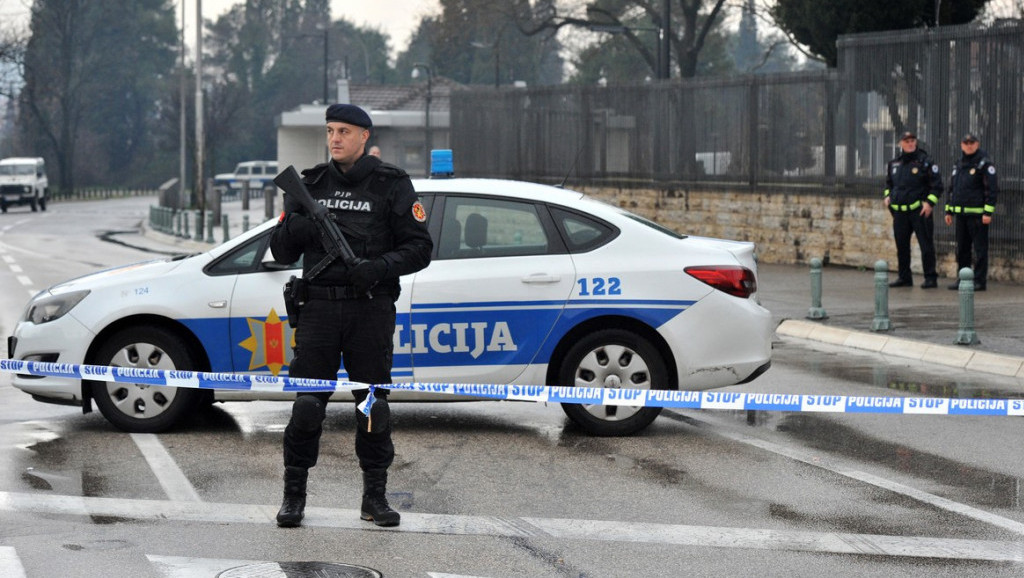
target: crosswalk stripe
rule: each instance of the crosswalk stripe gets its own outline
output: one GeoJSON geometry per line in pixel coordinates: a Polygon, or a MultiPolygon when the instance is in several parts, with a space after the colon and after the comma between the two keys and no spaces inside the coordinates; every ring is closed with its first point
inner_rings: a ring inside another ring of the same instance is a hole
{"type": "Polygon", "coordinates": [[[7,578],[28,578],[14,548],[7,546],[0,546],[0,576],[7,578]]]}
{"type": "MultiPolygon", "coordinates": [[[[447,535],[476,535],[548,540],[558,539],[678,545],[685,546],[795,551],[1024,563],[1024,550],[1019,542],[801,531],[776,529],[739,528],[669,524],[523,517],[512,520],[487,516],[466,516],[402,512],[402,526],[394,529],[383,529],[361,521],[358,510],[308,507],[303,525],[312,528],[337,528],[354,530],[447,535]]],[[[112,498],[60,496],[30,493],[0,492],[0,510],[56,514],[80,514],[84,508],[90,515],[151,520],[221,523],[274,524],[276,506],[226,503],[179,502],[112,498]]]]}

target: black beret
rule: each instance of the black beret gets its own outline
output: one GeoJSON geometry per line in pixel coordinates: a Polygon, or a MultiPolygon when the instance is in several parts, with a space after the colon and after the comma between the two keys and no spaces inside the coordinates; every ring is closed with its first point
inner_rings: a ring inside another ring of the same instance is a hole
{"type": "Polygon", "coordinates": [[[979,140],[976,136],[975,134],[968,132],[963,136],[962,141],[963,142],[978,142],[979,140]]]}
{"type": "Polygon", "coordinates": [[[326,113],[326,122],[341,122],[365,128],[372,128],[372,122],[369,115],[365,111],[359,107],[351,104],[333,104],[328,107],[326,113]]]}

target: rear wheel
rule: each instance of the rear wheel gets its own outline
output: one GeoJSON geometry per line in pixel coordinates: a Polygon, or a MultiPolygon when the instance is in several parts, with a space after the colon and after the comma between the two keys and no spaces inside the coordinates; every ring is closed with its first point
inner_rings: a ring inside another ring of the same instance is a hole
{"type": "MultiPolygon", "coordinates": [[[[135,433],[154,433],[168,429],[184,416],[193,411],[200,397],[200,391],[191,389],[116,382],[95,382],[93,386],[93,397],[102,414],[119,429],[135,433]]],[[[183,370],[195,369],[195,361],[182,340],[168,330],[157,327],[134,327],[119,331],[110,337],[97,353],[95,363],[102,365],[148,369],[183,370]]]]}
{"type": "MultiPolygon", "coordinates": [[[[569,350],[562,363],[559,375],[559,383],[564,386],[627,389],[667,389],[668,383],[666,364],[657,350],[648,340],[633,332],[619,329],[608,329],[595,332],[584,337],[569,350]]],[[[646,428],[659,414],[662,408],[585,404],[561,404],[569,418],[590,434],[600,436],[616,436],[629,435],[646,428]]]]}

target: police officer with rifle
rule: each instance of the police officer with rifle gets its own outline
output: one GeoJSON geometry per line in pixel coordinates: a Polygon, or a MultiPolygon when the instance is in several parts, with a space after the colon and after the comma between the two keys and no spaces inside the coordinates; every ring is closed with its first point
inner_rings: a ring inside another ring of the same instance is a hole
{"type": "MultiPolygon", "coordinates": [[[[421,270],[429,264],[432,247],[424,209],[405,171],[364,152],[373,122],[365,111],[351,104],[333,104],[326,111],[326,139],[332,160],[303,171],[300,183],[291,166],[274,181],[285,190],[284,211],[271,236],[270,247],[276,262],[291,263],[303,256],[303,278],[293,278],[285,288],[289,320],[295,327],[295,354],[289,370],[290,377],[335,380],[342,360],[350,381],[372,384],[390,383],[399,277],[421,270]]],[[[374,399],[366,400],[369,390],[354,391],[357,404],[371,401],[369,417],[356,408],[355,450],[364,479],[361,518],[382,526],[398,526],[401,517],[386,501],[387,471],[394,458],[387,390],[375,388],[374,399]]],[[[329,392],[298,394],[284,436],[284,498],[276,520],[280,527],[300,526],[304,511],[308,470],[316,465],[329,392]]]]}

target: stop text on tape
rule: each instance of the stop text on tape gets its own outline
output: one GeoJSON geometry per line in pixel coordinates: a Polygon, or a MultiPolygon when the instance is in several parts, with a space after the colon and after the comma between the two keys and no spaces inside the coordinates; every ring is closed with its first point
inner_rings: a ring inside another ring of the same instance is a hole
{"type": "MultiPolygon", "coordinates": [[[[395,391],[410,391],[498,400],[692,409],[753,410],[796,412],[867,413],[944,415],[1024,416],[1024,399],[990,398],[954,398],[822,395],[673,390],[655,390],[531,385],[445,383],[414,383],[372,384],[395,391]]],[[[257,392],[329,392],[368,389],[371,384],[350,381],[339,381],[216,372],[203,372],[38,362],[3,359],[0,363],[0,372],[157,386],[208,389],[247,390],[257,392]]]]}

